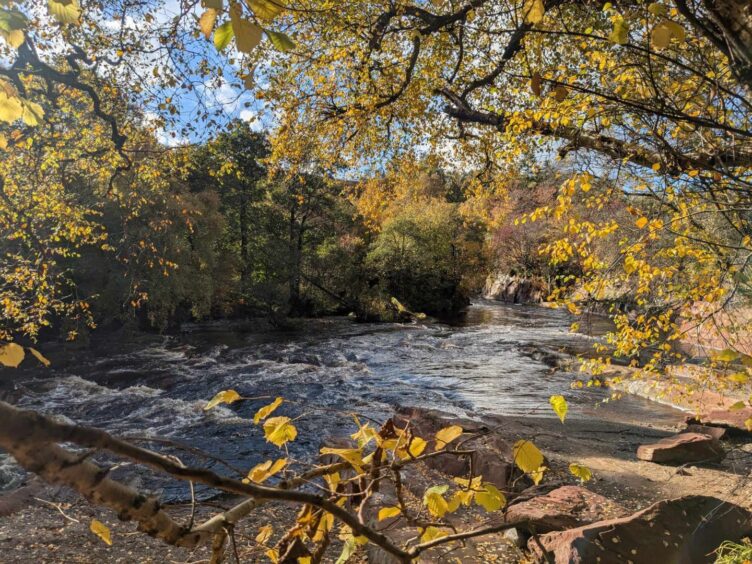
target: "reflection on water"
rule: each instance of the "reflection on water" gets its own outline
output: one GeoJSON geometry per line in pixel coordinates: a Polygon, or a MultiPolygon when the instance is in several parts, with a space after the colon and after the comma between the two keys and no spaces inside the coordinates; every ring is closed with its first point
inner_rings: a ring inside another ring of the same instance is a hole
{"type": "MultiPolygon", "coordinates": [[[[532,414],[554,416],[548,404],[549,395],[563,393],[570,403],[570,417],[581,416],[606,396],[602,390],[570,390],[569,383],[575,375],[555,367],[565,352],[590,350],[592,338],[567,332],[571,320],[564,311],[483,302],[472,306],[456,324],[357,324],[344,319],[311,320],[298,332],[239,333],[198,327],[177,337],[154,337],[86,353],[78,363],[44,372],[20,372],[0,390],[0,396],[14,403],[123,435],[170,437],[211,452],[244,469],[279,454],[276,448],[264,442],[260,432],[249,421],[256,410],[278,394],[291,401],[279,413],[298,417],[299,438],[291,447],[292,456],[310,456],[326,435],[338,436],[352,431],[350,417],[330,410],[354,411],[383,420],[398,405],[418,405],[475,417],[485,414],[519,415],[532,414]],[[204,412],[202,407],[217,391],[233,388],[244,396],[262,398],[204,412]]],[[[8,459],[0,457],[0,489],[17,483],[20,473],[8,459]]],[[[639,418],[641,412],[665,409],[634,398],[623,407],[639,418]]],[[[167,496],[185,494],[165,484],[167,496]]]]}

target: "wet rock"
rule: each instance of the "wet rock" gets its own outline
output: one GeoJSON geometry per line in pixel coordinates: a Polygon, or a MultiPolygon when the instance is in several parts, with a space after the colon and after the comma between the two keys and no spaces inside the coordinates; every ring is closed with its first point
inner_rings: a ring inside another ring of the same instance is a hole
{"type": "Polygon", "coordinates": [[[705,425],[693,423],[689,423],[683,432],[704,434],[712,437],[717,440],[721,440],[727,438],[728,430],[724,427],[705,425]]]}
{"type": "Polygon", "coordinates": [[[531,522],[538,533],[544,533],[577,527],[600,520],[613,515],[623,513],[623,509],[616,503],[600,495],[579,486],[569,485],[557,488],[545,495],[534,497],[523,502],[511,505],[508,509],[506,515],[506,520],[510,522],[527,520],[531,522]]]}
{"type": "MultiPolygon", "coordinates": [[[[677,499],[661,501],[628,517],[601,521],[566,531],[549,533],[539,537],[540,542],[556,564],[576,564],[598,562],[602,564],[621,563],[649,563],[658,562],[692,564],[700,564],[713,561],[713,551],[725,540],[738,540],[752,532],[752,514],[741,507],[715,498],[703,496],[689,496],[677,499]]],[[[529,548],[538,562],[546,562],[535,540],[531,539],[528,543],[529,548]]]]}
{"type": "Polygon", "coordinates": [[[683,433],[662,439],[656,443],[638,446],[637,459],[659,463],[674,463],[678,464],[711,462],[721,460],[725,457],[725,453],[718,440],[708,435],[697,433],[683,433]]]}

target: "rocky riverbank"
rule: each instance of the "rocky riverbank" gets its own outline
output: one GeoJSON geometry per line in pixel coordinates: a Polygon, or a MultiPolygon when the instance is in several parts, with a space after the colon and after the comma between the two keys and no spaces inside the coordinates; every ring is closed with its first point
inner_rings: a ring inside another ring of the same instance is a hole
{"type": "MultiPolygon", "coordinates": [[[[668,550],[668,556],[749,533],[752,487],[747,478],[752,466],[752,444],[746,436],[729,437],[723,440],[723,459],[691,464],[659,464],[636,458],[639,445],[655,443],[685,428],[681,412],[654,422],[634,421],[617,403],[593,407],[587,417],[561,421],[546,417],[484,417],[480,420],[461,419],[444,414],[417,409],[401,409],[396,417],[408,420],[426,436],[447,423],[459,424],[469,431],[485,431],[474,446],[473,468],[505,492],[510,504],[506,514],[486,512],[478,508],[449,515],[446,522],[460,530],[498,523],[529,520],[535,525],[536,541],[526,526],[476,538],[449,553],[435,549],[425,555],[423,562],[517,562],[532,558],[542,559],[538,545],[560,552],[571,551],[575,539],[589,537],[606,527],[623,532],[622,537],[603,548],[609,556],[621,555],[631,541],[649,550],[668,550]],[[543,452],[548,470],[542,483],[536,487],[514,467],[510,448],[519,438],[533,441],[543,452]],[[687,512],[687,524],[710,515],[720,507],[719,515],[733,515],[733,522],[719,521],[722,532],[707,527],[700,533],[679,530],[676,516],[687,512]],[[571,463],[588,467],[594,477],[582,485],[568,470],[571,463]],[[661,534],[644,534],[656,525],[678,533],[667,548],[661,534]]],[[[194,562],[208,559],[207,550],[190,552],[167,546],[136,532],[133,524],[119,522],[114,514],[92,506],[71,493],[33,483],[25,489],[0,497],[0,553],[8,562],[194,562]],[[106,546],[87,529],[92,517],[104,522],[113,530],[113,546],[106,546]]],[[[259,527],[273,522],[277,530],[294,519],[295,507],[271,504],[257,511],[237,530],[241,563],[264,560],[259,547],[247,542],[259,527]]],[[[409,507],[420,510],[425,489],[467,474],[467,462],[458,461],[454,464],[422,465],[409,473],[405,489],[409,507]]],[[[384,525],[388,534],[396,540],[405,540],[416,533],[397,519],[384,525]]],[[[362,549],[354,561],[389,562],[376,548],[362,549]]],[[[233,501],[219,498],[198,508],[201,516],[233,501]]],[[[168,508],[188,522],[191,508],[184,504],[168,508]]],[[[390,503],[390,492],[384,489],[374,501],[383,504],[390,503]]],[[[655,562],[636,555],[632,562],[655,562]]],[[[709,558],[677,561],[706,562],[709,558]]]]}

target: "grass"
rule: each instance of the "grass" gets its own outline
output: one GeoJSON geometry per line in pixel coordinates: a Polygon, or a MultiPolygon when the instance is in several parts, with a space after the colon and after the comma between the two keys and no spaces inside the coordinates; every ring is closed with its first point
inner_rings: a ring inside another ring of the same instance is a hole
{"type": "Polygon", "coordinates": [[[716,552],[716,557],[715,564],[752,564],[752,543],[749,538],[744,538],[741,543],[725,541],[720,545],[716,552]]]}

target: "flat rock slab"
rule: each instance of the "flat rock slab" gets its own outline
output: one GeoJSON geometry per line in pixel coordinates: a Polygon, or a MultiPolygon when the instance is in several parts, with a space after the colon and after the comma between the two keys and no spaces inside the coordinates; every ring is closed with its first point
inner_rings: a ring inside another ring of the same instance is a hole
{"type": "Polygon", "coordinates": [[[638,446],[637,459],[659,463],[672,463],[679,464],[712,462],[721,460],[725,457],[725,453],[719,441],[708,435],[697,433],[683,433],[662,439],[656,443],[638,446]]]}
{"type": "Polygon", "coordinates": [[[506,514],[506,520],[510,522],[527,520],[533,523],[537,532],[544,533],[578,527],[612,516],[624,513],[623,508],[616,503],[583,487],[572,485],[557,488],[548,493],[510,506],[506,514]]]}
{"type": "MultiPolygon", "coordinates": [[[[714,561],[713,551],[725,540],[738,540],[752,532],[752,514],[739,506],[715,498],[703,496],[688,496],[678,499],[661,501],[628,517],[597,522],[574,529],[546,534],[539,537],[540,542],[556,564],[580,564],[589,563],[614,564],[665,563],[702,564],[714,561]]],[[[528,543],[528,547],[538,562],[545,562],[542,552],[532,538],[528,543]]]]}
{"type": "Polygon", "coordinates": [[[752,408],[746,407],[745,408],[736,410],[721,409],[711,410],[704,413],[697,418],[694,417],[688,420],[688,423],[698,423],[708,425],[724,427],[737,434],[749,435],[752,430],[747,426],[746,422],[752,418],[752,408]]]}
{"type": "Polygon", "coordinates": [[[724,427],[718,426],[705,425],[694,423],[688,423],[686,428],[683,432],[704,434],[712,437],[718,440],[722,440],[728,438],[728,429],[724,427]]]}

